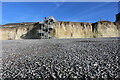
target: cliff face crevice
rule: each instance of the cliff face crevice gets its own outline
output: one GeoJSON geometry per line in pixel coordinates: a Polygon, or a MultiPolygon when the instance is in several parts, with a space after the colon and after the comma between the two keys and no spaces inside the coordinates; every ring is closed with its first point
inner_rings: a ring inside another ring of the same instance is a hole
{"type": "MultiPolygon", "coordinates": [[[[52,27],[52,29],[50,31],[50,35],[53,36],[55,37],[53,38],[86,38],[103,37],[120,37],[120,23],[114,22],[105,21],[101,21],[94,23],[88,23],[72,22],[62,22],[58,21],[60,22],[55,22],[51,25],[52,27]]],[[[41,35],[39,32],[40,30],[40,26],[42,26],[38,23],[32,25],[26,26],[28,25],[24,26],[26,25],[22,26],[24,25],[13,27],[1,27],[0,30],[0,35],[1,33],[0,39],[2,40],[19,39],[39,39],[41,35]]],[[[44,31],[47,31],[45,28],[44,31]]]]}

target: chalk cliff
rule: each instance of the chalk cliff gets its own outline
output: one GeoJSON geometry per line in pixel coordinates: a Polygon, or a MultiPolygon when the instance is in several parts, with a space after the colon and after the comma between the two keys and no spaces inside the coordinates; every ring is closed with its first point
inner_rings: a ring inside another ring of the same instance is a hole
{"type": "MultiPolygon", "coordinates": [[[[3,40],[7,40],[18,39],[22,39],[22,36],[26,35],[29,31],[33,29],[34,26],[32,25],[30,26],[23,26],[9,27],[1,27],[0,30],[0,35],[1,33],[0,39],[3,40]]],[[[31,36],[32,36],[32,35],[31,34],[31,36]]]]}
{"type": "MultiPolygon", "coordinates": [[[[52,24],[52,28],[50,32],[50,35],[54,37],[55,38],[85,38],[102,37],[120,37],[120,23],[114,22],[105,21],[101,21],[94,23],[88,23],[72,22],[63,22],[57,21],[59,22],[55,22],[52,24]]],[[[33,24],[32,24],[28,26],[29,25],[24,25],[12,27],[0,27],[0,40],[4,40],[19,39],[35,39],[39,38],[40,35],[38,34],[40,27],[41,26],[37,23],[33,24]]]]}
{"type": "Polygon", "coordinates": [[[54,24],[53,24],[55,32],[55,37],[58,38],[86,38],[101,37],[120,37],[120,31],[119,33],[120,29],[120,23],[111,22],[107,21],[103,21],[101,22],[91,23],[87,23],[71,22],[57,22],[54,24]]]}

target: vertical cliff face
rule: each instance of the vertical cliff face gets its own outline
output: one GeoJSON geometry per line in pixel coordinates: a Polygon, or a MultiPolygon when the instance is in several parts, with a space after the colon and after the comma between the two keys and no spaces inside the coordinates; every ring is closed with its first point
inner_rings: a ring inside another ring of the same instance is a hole
{"type": "MultiPolygon", "coordinates": [[[[120,23],[114,22],[104,21],[100,21],[102,22],[91,23],[87,23],[71,22],[55,22],[51,25],[52,27],[51,31],[50,32],[50,36],[54,36],[54,38],[85,38],[102,37],[120,37],[120,23]]],[[[33,25],[24,25],[13,27],[0,27],[0,40],[4,40],[19,39],[40,39],[41,35],[41,34],[38,33],[41,31],[41,25],[38,23],[37,23],[33,25]]],[[[45,31],[43,32],[47,31],[47,28],[42,30],[45,31]]],[[[45,35],[44,33],[43,35],[45,35]]]]}
{"type": "MultiPolygon", "coordinates": [[[[41,39],[41,36],[44,36],[45,39],[47,37],[47,33],[48,29],[46,27],[47,26],[42,24],[44,27],[44,28],[41,29],[41,24],[39,24],[39,22],[36,22],[36,23],[29,25],[23,25],[11,27],[0,27],[0,40],[6,40],[21,39],[41,39]],[[42,31],[42,35],[41,33],[42,31]]],[[[50,33],[50,37],[52,34],[56,34],[54,33],[50,33]]],[[[49,28],[50,32],[51,30],[51,28],[49,28]]]]}
{"type": "Polygon", "coordinates": [[[107,21],[103,21],[101,22],[91,23],[87,23],[71,22],[57,22],[54,24],[53,25],[53,26],[55,30],[54,33],[55,31],[55,37],[58,38],[86,38],[101,37],[120,37],[119,33],[120,27],[120,23],[115,23],[107,21]]]}
{"type": "Polygon", "coordinates": [[[5,40],[18,39],[22,39],[22,36],[26,35],[29,31],[33,29],[33,25],[29,26],[23,26],[9,27],[1,27],[0,30],[1,37],[0,38],[1,40],[5,40]]]}
{"type": "Polygon", "coordinates": [[[55,37],[58,38],[84,38],[93,37],[92,28],[92,24],[90,23],[86,23],[72,22],[55,22],[57,23],[53,24],[53,28],[55,29],[55,37]]]}
{"type": "Polygon", "coordinates": [[[95,37],[119,37],[120,35],[119,36],[120,24],[119,23],[115,23],[107,21],[102,21],[104,22],[97,22],[92,24],[93,26],[92,25],[93,29],[93,32],[95,37]]]}

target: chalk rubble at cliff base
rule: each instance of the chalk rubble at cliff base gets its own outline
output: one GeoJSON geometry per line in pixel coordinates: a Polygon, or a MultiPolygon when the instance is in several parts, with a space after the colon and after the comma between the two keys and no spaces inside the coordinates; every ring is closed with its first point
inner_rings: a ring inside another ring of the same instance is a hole
{"type": "Polygon", "coordinates": [[[3,46],[2,45],[3,49],[3,66],[2,68],[3,72],[3,76],[2,74],[3,79],[19,79],[19,80],[23,78],[27,80],[41,78],[47,78],[51,79],[56,78],[94,78],[98,79],[99,78],[120,78],[118,74],[118,73],[120,70],[118,62],[119,62],[118,57],[120,40],[116,38],[110,39],[104,39],[100,38],[102,39],[61,39],[53,40],[55,39],[45,40],[13,40],[7,41],[9,40],[3,41],[2,40],[3,46]]]}

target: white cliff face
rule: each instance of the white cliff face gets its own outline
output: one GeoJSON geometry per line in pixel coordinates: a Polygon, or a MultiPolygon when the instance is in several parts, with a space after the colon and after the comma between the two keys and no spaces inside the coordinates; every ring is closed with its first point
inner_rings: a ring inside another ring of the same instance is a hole
{"type": "MultiPolygon", "coordinates": [[[[55,22],[52,24],[52,28],[53,28],[50,33],[50,35],[54,36],[56,38],[86,38],[101,37],[120,37],[120,23],[115,23],[106,21],[102,21],[102,22],[91,23],[87,23],[71,22],[55,22]]],[[[39,28],[34,26],[35,25],[31,25],[29,26],[24,26],[8,27],[4,27],[0,28],[0,40],[4,40],[19,39],[25,39],[23,38],[29,39],[33,39],[39,37],[37,34],[39,32],[37,32],[39,28]]]]}
{"type": "Polygon", "coordinates": [[[105,22],[98,22],[97,24],[96,22],[98,29],[97,28],[98,32],[97,35],[98,33],[97,37],[120,37],[119,32],[120,28],[120,24],[119,23],[105,22]]]}
{"type": "Polygon", "coordinates": [[[56,35],[55,33],[55,37],[58,38],[79,38],[92,37],[91,35],[93,34],[92,31],[92,24],[90,23],[82,23],[68,22],[56,22],[54,25],[56,35]]]}
{"type": "Polygon", "coordinates": [[[33,26],[17,26],[15,27],[6,27],[0,28],[1,34],[1,35],[0,39],[2,40],[6,40],[19,39],[23,39],[21,37],[26,34],[29,33],[27,32],[33,28],[33,26]]]}
{"type": "Polygon", "coordinates": [[[120,24],[118,23],[116,23],[105,21],[101,22],[91,23],[82,23],[66,22],[57,22],[54,24],[53,25],[55,29],[55,34],[56,32],[55,37],[58,38],[86,38],[101,37],[120,37],[119,32],[120,28],[120,24]]]}

